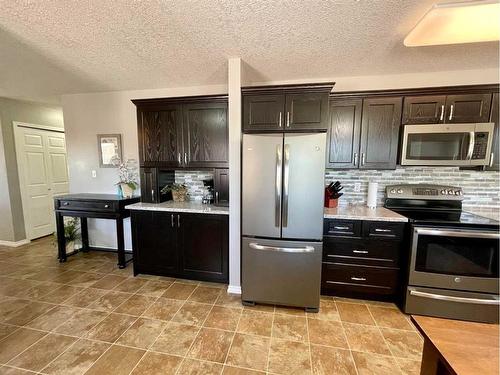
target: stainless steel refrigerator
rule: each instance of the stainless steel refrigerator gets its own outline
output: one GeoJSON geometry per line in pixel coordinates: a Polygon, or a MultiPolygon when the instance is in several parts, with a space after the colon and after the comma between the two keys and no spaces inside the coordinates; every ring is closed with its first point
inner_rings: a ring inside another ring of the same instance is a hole
{"type": "Polygon", "coordinates": [[[322,249],[326,133],[305,134],[301,133],[292,134],[243,134],[242,167],[242,299],[244,304],[252,304],[256,302],[303,307],[310,311],[316,311],[319,307],[322,249]]]}

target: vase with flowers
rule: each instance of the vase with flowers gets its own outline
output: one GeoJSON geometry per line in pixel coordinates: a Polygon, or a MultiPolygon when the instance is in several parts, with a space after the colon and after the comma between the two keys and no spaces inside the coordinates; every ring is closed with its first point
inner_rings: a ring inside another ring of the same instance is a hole
{"type": "Polygon", "coordinates": [[[118,171],[118,175],[119,181],[115,184],[120,187],[121,193],[124,198],[131,198],[138,186],[138,172],[137,163],[135,159],[129,159],[123,162],[118,158],[113,159],[113,164],[117,167],[118,171]]]}

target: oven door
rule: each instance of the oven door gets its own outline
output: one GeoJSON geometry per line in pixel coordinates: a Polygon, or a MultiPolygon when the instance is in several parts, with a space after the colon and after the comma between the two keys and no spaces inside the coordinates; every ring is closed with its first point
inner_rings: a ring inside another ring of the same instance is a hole
{"type": "Polygon", "coordinates": [[[409,284],[413,286],[423,286],[446,289],[491,293],[499,293],[499,242],[500,236],[498,232],[483,230],[474,230],[443,228],[413,227],[410,267],[409,284]]]}
{"type": "Polygon", "coordinates": [[[401,151],[401,165],[435,165],[454,166],[487,165],[490,154],[493,126],[486,124],[455,124],[433,125],[405,125],[404,130],[403,143],[401,151]]]}

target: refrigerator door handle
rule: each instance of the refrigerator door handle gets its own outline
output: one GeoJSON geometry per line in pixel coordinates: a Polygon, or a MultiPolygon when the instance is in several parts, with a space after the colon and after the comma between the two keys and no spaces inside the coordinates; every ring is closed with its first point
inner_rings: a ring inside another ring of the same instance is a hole
{"type": "Polygon", "coordinates": [[[314,251],[314,247],[310,246],[301,247],[297,248],[293,247],[278,247],[262,245],[258,244],[254,242],[250,242],[252,243],[249,243],[249,247],[256,250],[271,251],[277,252],[296,253],[313,253],[314,251]]]}
{"type": "Polygon", "coordinates": [[[281,218],[281,196],[282,174],[282,152],[281,145],[277,145],[276,150],[276,166],[275,189],[275,226],[278,227],[280,226],[281,218]]]}
{"type": "Polygon", "coordinates": [[[287,228],[288,222],[288,208],[289,186],[289,167],[290,151],[290,147],[287,143],[284,146],[284,165],[283,198],[283,213],[282,226],[287,228]]]}

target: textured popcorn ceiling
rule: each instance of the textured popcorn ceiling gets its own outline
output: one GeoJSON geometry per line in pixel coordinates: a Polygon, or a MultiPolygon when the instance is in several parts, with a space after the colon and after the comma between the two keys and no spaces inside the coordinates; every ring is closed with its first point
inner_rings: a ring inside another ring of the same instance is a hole
{"type": "Polygon", "coordinates": [[[113,0],[65,1],[55,0],[0,0],[0,95],[19,96],[34,98],[56,96],[65,93],[220,84],[227,83],[227,57],[239,56],[247,63],[247,82],[256,82],[368,75],[492,68],[498,67],[498,44],[493,43],[415,48],[403,47],[403,38],[435,1],[431,0],[305,0],[283,1],[259,0],[173,0],[167,1],[113,0]]]}

